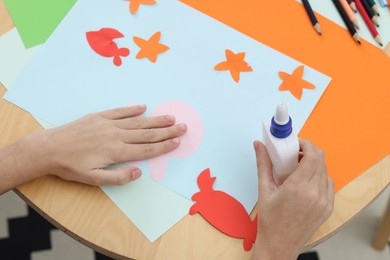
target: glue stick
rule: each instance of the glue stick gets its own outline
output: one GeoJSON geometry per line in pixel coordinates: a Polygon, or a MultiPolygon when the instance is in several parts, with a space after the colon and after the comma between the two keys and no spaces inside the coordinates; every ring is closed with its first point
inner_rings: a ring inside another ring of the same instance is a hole
{"type": "Polygon", "coordinates": [[[292,120],[288,113],[288,109],[286,104],[282,103],[277,106],[275,114],[270,121],[263,121],[263,135],[265,144],[273,166],[273,173],[276,184],[281,185],[288,176],[297,168],[299,153],[299,143],[297,135],[294,133],[292,125],[292,120]]]}

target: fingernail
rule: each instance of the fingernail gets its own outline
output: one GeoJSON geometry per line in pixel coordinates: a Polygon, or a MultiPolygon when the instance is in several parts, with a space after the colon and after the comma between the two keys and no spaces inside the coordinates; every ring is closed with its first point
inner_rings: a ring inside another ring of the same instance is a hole
{"type": "Polygon", "coordinates": [[[139,109],[145,109],[146,107],[146,105],[145,104],[141,104],[137,106],[139,109]]]}
{"type": "Polygon", "coordinates": [[[174,122],[175,119],[173,115],[166,115],[165,117],[167,121],[172,122],[174,122]]]}
{"type": "Polygon", "coordinates": [[[181,122],[178,126],[177,124],[178,129],[183,131],[187,130],[187,128],[186,124],[182,123],[181,122]]]}
{"type": "Polygon", "coordinates": [[[257,150],[259,149],[259,144],[260,146],[259,141],[255,140],[257,141],[254,141],[253,146],[254,144],[254,149],[257,150]]]}
{"type": "Polygon", "coordinates": [[[172,142],[175,144],[178,144],[180,142],[179,138],[175,138],[173,140],[172,138],[172,142]]]}
{"type": "Polygon", "coordinates": [[[134,169],[131,174],[132,174],[132,178],[133,180],[138,179],[141,175],[142,174],[140,170],[138,169],[134,169]]]}

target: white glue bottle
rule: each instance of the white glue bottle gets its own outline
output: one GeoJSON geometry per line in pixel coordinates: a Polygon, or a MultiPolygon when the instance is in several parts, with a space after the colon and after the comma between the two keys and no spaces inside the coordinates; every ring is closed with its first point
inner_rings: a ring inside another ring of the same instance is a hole
{"type": "Polygon", "coordinates": [[[299,153],[299,143],[297,135],[294,132],[292,126],[292,121],[289,115],[287,106],[283,103],[282,103],[277,106],[275,115],[272,117],[271,121],[263,121],[263,134],[265,145],[273,165],[273,173],[276,184],[281,185],[288,176],[290,174],[297,168],[299,153]]]}

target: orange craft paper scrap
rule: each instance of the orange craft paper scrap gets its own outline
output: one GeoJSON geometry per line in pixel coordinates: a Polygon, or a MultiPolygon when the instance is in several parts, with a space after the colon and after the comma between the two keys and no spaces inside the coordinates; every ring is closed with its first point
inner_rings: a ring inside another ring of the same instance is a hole
{"type": "Polygon", "coordinates": [[[290,92],[293,96],[299,100],[301,99],[303,92],[303,88],[308,89],[315,89],[316,87],[311,83],[303,79],[304,67],[303,65],[296,68],[291,75],[285,72],[279,72],[279,76],[283,81],[279,88],[280,91],[290,91],[290,92]]]}
{"type": "Polygon", "coordinates": [[[133,38],[135,43],[141,48],[139,52],[137,53],[136,57],[137,59],[148,58],[151,62],[155,63],[158,55],[169,50],[169,47],[163,44],[159,43],[161,36],[161,32],[156,32],[155,34],[151,36],[148,40],[145,40],[139,37],[135,36],[133,38]]]}
{"type": "Polygon", "coordinates": [[[129,9],[132,14],[133,14],[137,13],[138,9],[139,9],[140,5],[152,5],[156,4],[156,1],[154,0],[127,0],[130,2],[129,5],[129,9]]]}
{"type": "Polygon", "coordinates": [[[225,53],[226,57],[226,61],[224,61],[220,63],[215,66],[215,70],[229,70],[232,77],[234,81],[238,83],[240,79],[240,73],[243,72],[249,72],[253,71],[252,69],[244,59],[246,54],[242,52],[236,54],[234,53],[230,50],[226,50],[225,53]]]}
{"type": "Polygon", "coordinates": [[[335,189],[339,190],[390,152],[390,109],[389,105],[390,93],[388,74],[390,67],[390,60],[382,50],[362,39],[361,47],[351,41],[350,36],[346,30],[321,15],[317,15],[318,20],[326,33],[321,37],[311,32],[307,24],[307,18],[300,2],[287,0],[273,1],[241,0],[238,7],[236,0],[224,0],[222,9],[220,0],[180,0],[190,6],[263,43],[328,75],[333,79],[316,107],[300,132],[299,136],[310,140],[326,152],[326,161],[330,177],[335,181],[335,189]],[[278,10],[270,13],[269,10],[278,10]]]}

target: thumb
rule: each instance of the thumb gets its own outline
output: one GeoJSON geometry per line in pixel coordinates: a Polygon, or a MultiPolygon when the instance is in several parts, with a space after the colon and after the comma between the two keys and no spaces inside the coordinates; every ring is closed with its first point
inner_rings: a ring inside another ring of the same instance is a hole
{"type": "Polygon", "coordinates": [[[277,185],[273,177],[272,164],[266,148],[264,144],[259,141],[254,141],[254,147],[256,155],[257,166],[258,172],[258,176],[259,198],[264,196],[268,197],[277,187],[277,185]]]}
{"type": "Polygon", "coordinates": [[[123,185],[131,181],[133,181],[139,178],[142,174],[140,169],[135,167],[128,167],[124,168],[120,168],[107,170],[105,169],[96,169],[90,172],[91,176],[88,176],[93,180],[91,180],[93,183],[97,183],[98,186],[105,185],[123,185]]]}

